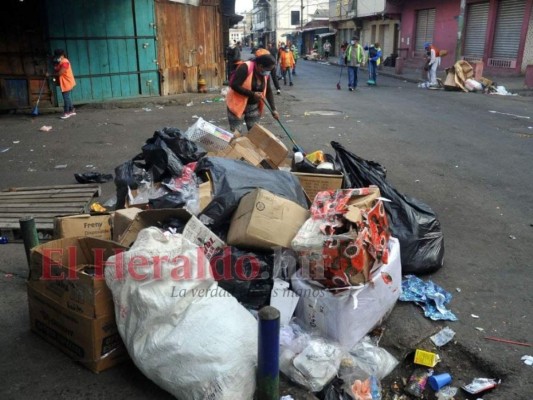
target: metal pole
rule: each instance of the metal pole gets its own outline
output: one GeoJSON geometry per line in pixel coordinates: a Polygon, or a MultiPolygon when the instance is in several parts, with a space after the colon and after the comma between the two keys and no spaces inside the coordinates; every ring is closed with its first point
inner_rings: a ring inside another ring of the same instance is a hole
{"type": "Polygon", "coordinates": [[[269,306],[265,306],[259,312],[258,349],[258,360],[257,377],[256,400],[279,400],[279,344],[280,322],[280,313],[276,308],[269,306]]]}
{"type": "Polygon", "coordinates": [[[462,57],[463,44],[464,22],[465,11],[466,5],[466,0],[461,0],[460,5],[460,10],[457,21],[458,25],[457,35],[457,39],[455,53],[455,61],[459,61],[462,57]]]}
{"type": "Polygon", "coordinates": [[[34,218],[32,216],[28,217],[24,217],[19,220],[20,227],[24,244],[28,265],[30,268],[31,250],[32,248],[39,245],[39,240],[34,218]]]}

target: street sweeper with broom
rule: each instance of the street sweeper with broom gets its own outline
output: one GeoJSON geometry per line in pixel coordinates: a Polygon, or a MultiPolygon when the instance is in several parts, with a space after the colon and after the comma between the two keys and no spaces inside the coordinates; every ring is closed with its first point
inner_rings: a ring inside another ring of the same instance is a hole
{"type": "MultiPolygon", "coordinates": [[[[66,57],[65,51],[61,49],[56,49],[54,52],[54,57],[53,61],[54,67],[54,80],[57,85],[60,86],[63,98],[64,113],[59,117],[62,119],[66,119],[76,115],[76,113],[71,100],[71,90],[75,87],[76,83],[70,62],[66,57]]],[[[48,72],[46,76],[49,76],[48,72]]]]}

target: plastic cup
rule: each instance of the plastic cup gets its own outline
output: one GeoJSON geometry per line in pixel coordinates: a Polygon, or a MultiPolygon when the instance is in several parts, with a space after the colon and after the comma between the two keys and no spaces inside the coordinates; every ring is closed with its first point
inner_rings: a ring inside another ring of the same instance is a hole
{"type": "Polygon", "coordinates": [[[443,374],[433,375],[429,377],[428,382],[430,386],[434,391],[438,391],[443,387],[447,385],[452,381],[452,376],[448,373],[441,373],[443,374]]]}

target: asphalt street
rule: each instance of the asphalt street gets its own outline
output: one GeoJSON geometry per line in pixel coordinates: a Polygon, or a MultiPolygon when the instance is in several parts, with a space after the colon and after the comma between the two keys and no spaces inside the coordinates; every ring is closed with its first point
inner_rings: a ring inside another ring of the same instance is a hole
{"type": "MultiPolygon", "coordinates": [[[[388,169],[387,179],[400,192],[419,199],[431,206],[440,219],[446,247],[444,268],[422,278],[434,281],[454,295],[449,307],[458,317],[458,322],[434,322],[426,319],[414,304],[398,304],[386,323],[383,344],[398,357],[405,356],[419,343],[443,326],[449,326],[457,332],[455,339],[444,352],[443,366],[454,376],[454,384],[459,387],[477,377],[500,378],[503,384],[482,399],[530,399],[533,392],[532,370],[519,359],[525,354],[533,355],[530,347],[486,340],[486,336],[532,344],[531,324],[533,305],[532,295],[533,191],[533,98],[527,97],[499,96],[420,89],[416,84],[387,77],[378,77],[376,88],[366,86],[366,73],[360,73],[356,92],[348,92],[346,70],[341,75],[341,90],[337,90],[340,67],[299,59],[293,87],[281,85],[282,94],[275,99],[283,122],[298,144],[308,151],[317,150],[332,152],[330,141],[337,141],[361,157],[379,162],[388,169]]],[[[83,105],[77,107],[78,115],[64,121],[58,118],[59,114],[43,114],[36,118],[20,113],[0,116],[0,188],[75,183],[73,173],[91,171],[113,173],[114,167],[139,153],[143,143],[157,129],[170,125],[184,130],[200,116],[224,128],[228,128],[224,103],[216,100],[217,92],[189,95],[186,100],[145,99],[115,107],[83,105]],[[49,132],[38,131],[42,125],[53,126],[49,132]],[[55,168],[66,163],[66,169],[55,168]]],[[[0,287],[2,292],[0,312],[1,345],[0,374],[3,378],[0,394],[1,399],[144,399],[166,399],[171,397],[151,383],[130,363],[96,375],[85,369],[29,331],[25,282],[27,267],[22,244],[0,245],[0,287]]],[[[262,123],[292,147],[281,128],[268,114],[262,123]]],[[[103,184],[102,203],[114,195],[113,183],[103,184]]],[[[457,399],[469,398],[462,391],[457,399]]]]}

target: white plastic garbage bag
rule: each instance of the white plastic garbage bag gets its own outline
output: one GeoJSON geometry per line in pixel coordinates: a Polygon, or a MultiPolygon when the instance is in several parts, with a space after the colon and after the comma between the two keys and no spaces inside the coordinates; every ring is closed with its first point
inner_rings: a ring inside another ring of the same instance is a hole
{"type": "Polygon", "coordinates": [[[252,399],[255,387],[255,368],[257,361],[257,324],[252,315],[227,292],[219,288],[211,273],[207,259],[198,255],[198,247],[180,235],[166,235],[154,227],[141,230],[132,248],[121,256],[114,256],[109,259],[105,271],[106,282],[113,294],[118,329],[132,359],[139,369],[149,378],[179,399],[198,400],[219,400],[252,399]]]}

